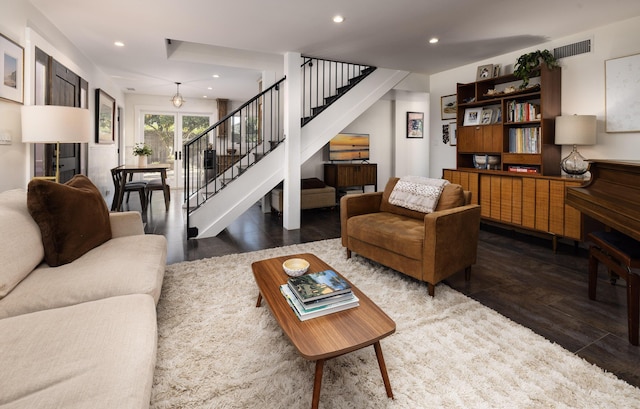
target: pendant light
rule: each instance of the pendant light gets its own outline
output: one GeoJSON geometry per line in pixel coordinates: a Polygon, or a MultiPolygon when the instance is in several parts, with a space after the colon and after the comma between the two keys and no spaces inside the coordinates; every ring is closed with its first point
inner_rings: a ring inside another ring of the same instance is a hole
{"type": "Polygon", "coordinates": [[[175,84],[177,85],[177,90],[176,94],[172,97],[171,101],[174,107],[179,108],[185,103],[185,101],[179,91],[180,82],[176,82],[175,84]]]}

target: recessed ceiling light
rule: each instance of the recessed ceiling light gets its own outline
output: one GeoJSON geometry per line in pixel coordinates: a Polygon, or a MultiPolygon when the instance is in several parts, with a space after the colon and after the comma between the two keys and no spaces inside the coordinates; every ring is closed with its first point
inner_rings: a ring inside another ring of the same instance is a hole
{"type": "Polygon", "coordinates": [[[336,23],[341,23],[345,20],[343,16],[339,15],[337,15],[333,17],[333,22],[336,23]]]}
{"type": "Polygon", "coordinates": [[[205,98],[205,99],[209,97],[206,95],[204,95],[203,98],[205,98]]]}
{"type": "Polygon", "coordinates": [[[429,43],[434,44],[438,43],[439,39],[435,37],[434,37],[430,39],[429,42],[429,43]]]}
{"type": "Polygon", "coordinates": [[[208,90],[212,90],[214,88],[210,87],[207,87],[208,90]]]}
{"type": "Polygon", "coordinates": [[[217,74],[213,74],[212,77],[214,78],[218,78],[221,77],[217,74]]]}
{"type": "Polygon", "coordinates": [[[119,47],[123,47],[126,45],[123,42],[119,41],[115,41],[114,44],[115,46],[119,47]]]}

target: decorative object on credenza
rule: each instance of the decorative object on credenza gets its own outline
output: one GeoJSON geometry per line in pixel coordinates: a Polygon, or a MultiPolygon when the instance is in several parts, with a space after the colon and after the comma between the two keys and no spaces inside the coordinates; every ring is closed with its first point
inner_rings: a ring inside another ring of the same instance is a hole
{"type": "Polygon", "coordinates": [[[60,143],[88,143],[91,137],[91,117],[88,109],[49,105],[27,105],[22,107],[22,143],[56,143],[55,176],[40,177],[44,179],[52,179],[59,183],[60,177],[59,155],[60,151],[60,143]]]}
{"type": "Polygon", "coordinates": [[[23,103],[24,75],[24,49],[16,43],[0,33],[0,98],[19,103],[23,103]]]}
{"type": "Polygon", "coordinates": [[[492,78],[493,77],[493,73],[494,65],[492,64],[486,64],[488,65],[484,65],[478,66],[477,70],[477,74],[476,81],[479,81],[492,78]]]}
{"type": "Polygon", "coordinates": [[[534,71],[543,63],[550,69],[559,66],[558,62],[554,55],[548,50],[536,50],[536,51],[521,55],[516,62],[513,73],[515,77],[522,80],[523,82],[520,86],[521,90],[528,86],[530,75],[534,71]]]}
{"type": "Polygon", "coordinates": [[[175,82],[177,89],[176,94],[172,97],[171,101],[173,105],[175,108],[179,108],[186,102],[182,95],[180,94],[179,87],[182,84],[179,82],[175,82]]]}
{"type": "Polygon", "coordinates": [[[588,170],[588,162],[577,152],[577,145],[592,145],[596,143],[596,115],[568,115],[556,117],[555,124],[555,143],[559,145],[573,145],[572,152],[560,162],[562,170],[570,176],[576,177],[580,177],[588,170]]]}
{"type": "Polygon", "coordinates": [[[101,144],[111,144],[115,142],[115,129],[114,125],[115,121],[115,99],[101,89],[96,89],[96,107],[95,142],[101,144]]]}
{"type": "Polygon", "coordinates": [[[500,167],[500,155],[475,154],[473,157],[474,168],[479,169],[487,169],[498,170],[500,167]]]}
{"type": "Polygon", "coordinates": [[[420,112],[407,112],[407,138],[423,138],[424,122],[424,113],[420,112]]]}
{"type": "Polygon", "coordinates": [[[605,132],[635,132],[640,131],[640,115],[638,115],[638,107],[640,104],[640,83],[638,79],[640,75],[640,54],[611,59],[605,61],[605,132]]]}
{"type": "Polygon", "coordinates": [[[453,94],[451,95],[441,96],[441,120],[455,119],[456,117],[457,105],[456,101],[457,95],[453,94]]]}

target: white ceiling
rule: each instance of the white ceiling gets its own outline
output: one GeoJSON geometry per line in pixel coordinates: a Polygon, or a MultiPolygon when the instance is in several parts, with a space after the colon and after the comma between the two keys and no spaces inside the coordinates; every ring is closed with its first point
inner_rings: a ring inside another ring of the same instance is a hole
{"type": "Polygon", "coordinates": [[[640,15],[640,0],[483,0],[249,0],[235,1],[203,0],[29,0],[75,45],[125,92],[169,96],[175,92],[175,81],[183,82],[180,89],[186,98],[223,98],[245,100],[256,94],[260,72],[273,66],[274,61],[281,66],[284,52],[297,52],[310,56],[430,74],[535,45],[558,38],[640,15]],[[345,21],[338,25],[331,20],[335,14],[344,15],[345,21]],[[436,45],[429,44],[428,39],[434,36],[441,38],[436,45]],[[124,41],[125,47],[119,48],[112,45],[116,41],[124,41]],[[168,49],[166,39],[172,39],[172,46],[168,49]]]}

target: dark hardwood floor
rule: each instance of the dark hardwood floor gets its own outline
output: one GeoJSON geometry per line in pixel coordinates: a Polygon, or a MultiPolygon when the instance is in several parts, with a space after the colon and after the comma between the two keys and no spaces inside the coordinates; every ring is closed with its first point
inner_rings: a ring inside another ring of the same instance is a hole
{"type": "MultiPolygon", "coordinates": [[[[459,273],[444,282],[450,286],[583,358],[635,386],[640,386],[640,347],[629,345],[627,335],[626,292],[624,280],[620,280],[614,285],[610,284],[606,271],[601,268],[596,302],[587,298],[587,249],[583,246],[575,247],[572,242],[559,241],[557,252],[553,253],[550,240],[482,224],[477,264],[472,267],[471,281],[465,282],[463,273],[459,273]]],[[[255,205],[217,237],[186,241],[184,212],[178,200],[172,200],[171,211],[165,212],[161,194],[155,196],[144,217],[147,233],[162,234],[168,238],[168,264],[191,260],[340,237],[339,210],[319,209],[302,211],[301,230],[289,231],[282,228],[282,219],[277,215],[269,213],[263,214],[259,205],[255,205]]],[[[140,210],[136,199],[131,196],[131,210],[140,210]]],[[[179,198],[182,192],[176,191],[171,198],[179,198]]]]}

